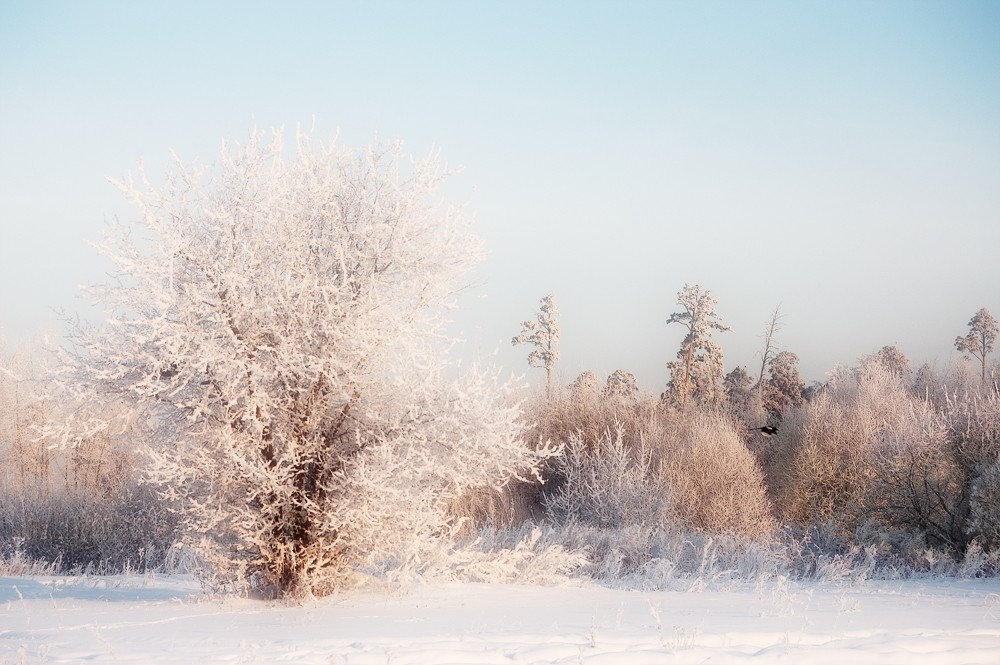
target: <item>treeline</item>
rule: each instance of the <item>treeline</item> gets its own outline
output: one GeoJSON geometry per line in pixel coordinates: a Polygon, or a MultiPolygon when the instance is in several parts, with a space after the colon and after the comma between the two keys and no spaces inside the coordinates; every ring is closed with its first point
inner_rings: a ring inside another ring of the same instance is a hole
{"type": "MultiPolygon", "coordinates": [[[[688,329],[676,359],[669,364],[671,379],[662,395],[642,395],[632,374],[618,370],[604,380],[586,371],[564,389],[534,403],[532,410],[538,437],[566,442],[565,453],[549,469],[548,482],[519,500],[522,512],[555,524],[582,524],[600,528],[643,527],[732,536],[764,542],[791,538],[831,555],[862,551],[891,568],[913,572],[932,569],[941,561],[990,561],[976,568],[979,573],[993,573],[1000,556],[1000,397],[988,359],[996,337],[996,322],[984,308],[969,323],[969,334],[956,338],[956,347],[976,359],[939,369],[925,364],[914,371],[903,352],[891,345],[860,359],[855,366],[835,369],[824,383],[806,387],[799,376],[795,354],[778,348],[775,334],[780,328],[780,312],[775,310],[765,331],[760,372],[754,377],[744,367],[723,374],[721,348],[710,339],[713,331],[725,330],[710,293],[687,285],[677,296],[683,309],[667,319],[688,329]]],[[[538,327],[558,332],[553,299],[548,295],[538,327]]],[[[557,358],[550,334],[540,360],[557,358]]]]}
{"type": "MultiPolygon", "coordinates": [[[[996,388],[966,363],[910,370],[908,360],[892,346],[861,359],[854,367],[836,369],[825,383],[791,395],[784,389],[795,381],[770,382],[781,373],[765,374],[763,386],[727,378],[709,401],[700,390],[683,403],[669,389],[661,395],[642,394],[633,375],[620,369],[604,379],[585,371],[573,383],[530,400],[526,407],[527,439],[562,443],[564,451],[545,465],[542,482],[517,482],[500,491],[485,490],[468,493],[451,507],[456,524],[466,520],[466,535],[483,538],[483,529],[517,534],[529,523],[547,530],[542,543],[590,552],[589,574],[617,576],[637,572],[664,554],[665,545],[701,538],[745,553],[747,546],[765,548],[754,556],[785,561],[803,575],[815,574],[821,557],[844,557],[855,566],[879,565],[909,573],[940,570],[943,562],[961,566],[969,557],[977,574],[993,574],[1000,560],[1000,400],[996,388]],[[593,560],[616,555],[614,569],[593,560]]],[[[0,558],[45,564],[50,570],[111,572],[163,567],[179,537],[177,519],[159,489],[143,482],[142,448],[126,434],[83,433],[72,448],[53,447],[45,434],[52,420],[64,417],[63,408],[43,399],[41,357],[24,350],[4,350],[0,367],[0,445],[5,462],[0,473],[0,558]]]]}

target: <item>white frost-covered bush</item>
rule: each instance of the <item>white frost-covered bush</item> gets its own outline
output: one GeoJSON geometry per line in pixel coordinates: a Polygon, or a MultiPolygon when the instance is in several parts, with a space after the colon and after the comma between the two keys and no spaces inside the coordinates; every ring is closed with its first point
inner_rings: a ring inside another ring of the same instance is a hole
{"type": "MultiPolygon", "coordinates": [[[[467,370],[458,381],[447,365],[442,314],[463,284],[463,277],[483,253],[461,210],[434,201],[444,175],[436,157],[404,164],[400,145],[352,151],[299,134],[289,150],[277,131],[269,141],[254,133],[245,146],[224,148],[218,166],[192,169],[180,164],[162,187],[151,184],[142,173],[117,185],[138,208],[138,220],[112,229],[100,250],[118,267],[113,280],[91,292],[109,311],[105,328],[77,330],[62,385],[93,387],[96,399],[118,400],[130,406],[129,421],[148,430],[150,475],[181,510],[187,543],[212,565],[218,581],[247,581],[275,596],[323,594],[347,582],[358,566],[393,560],[412,569],[423,545],[449,536],[448,503],[470,487],[500,486],[520,474],[531,474],[550,451],[525,445],[517,409],[506,404],[491,371],[467,370]]],[[[70,419],[66,431],[108,424],[70,419]]]]}
{"type": "Polygon", "coordinates": [[[571,435],[563,454],[558,460],[556,468],[561,483],[555,491],[546,495],[544,501],[547,512],[559,523],[576,522],[601,527],[621,527],[631,525],[659,525],[667,522],[672,514],[669,488],[660,478],[652,463],[650,451],[644,445],[632,446],[623,440],[624,432],[622,425],[618,424],[614,432],[608,429],[598,441],[589,442],[577,434],[571,435]]]}

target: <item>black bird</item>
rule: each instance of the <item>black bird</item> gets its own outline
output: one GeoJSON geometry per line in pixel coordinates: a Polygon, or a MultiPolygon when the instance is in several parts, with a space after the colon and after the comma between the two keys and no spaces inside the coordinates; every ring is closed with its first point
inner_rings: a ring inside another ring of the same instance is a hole
{"type": "Polygon", "coordinates": [[[750,431],[758,431],[762,432],[765,436],[773,436],[778,430],[776,426],[768,426],[770,425],[757,428],[750,428],[750,431]]]}

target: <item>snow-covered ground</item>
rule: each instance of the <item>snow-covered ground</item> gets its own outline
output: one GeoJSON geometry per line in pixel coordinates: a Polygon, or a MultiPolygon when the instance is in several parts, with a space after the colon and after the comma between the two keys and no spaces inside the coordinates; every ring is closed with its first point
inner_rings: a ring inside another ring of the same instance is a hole
{"type": "Polygon", "coordinates": [[[428,585],[404,595],[382,592],[364,592],[292,606],[231,597],[204,597],[195,582],[184,578],[32,578],[0,578],[0,663],[313,663],[386,664],[575,663],[620,665],[666,663],[824,663],[839,664],[1000,663],[1000,580],[870,582],[858,587],[768,584],[767,588],[687,593],[616,590],[597,586],[532,587],[471,584],[428,585]]]}

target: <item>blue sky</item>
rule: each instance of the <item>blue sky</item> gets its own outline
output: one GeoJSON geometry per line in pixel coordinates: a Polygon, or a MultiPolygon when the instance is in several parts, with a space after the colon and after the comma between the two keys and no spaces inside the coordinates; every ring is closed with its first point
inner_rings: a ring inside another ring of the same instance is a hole
{"type": "Polygon", "coordinates": [[[777,343],[799,355],[808,381],[887,344],[896,344],[915,362],[949,362],[955,338],[980,306],[1000,315],[1000,2],[287,2],[0,2],[0,329],[10,344],[61,329],[52,307],[90,314],[75,285],[99,281],[105,268],[85,242],[99,239],[106,219],[131,213],[104,176],[122,177],[141,157],[154,174],[168,165],[170,148],[187,160],[212,161],[222,138],[240,139],[250,128],[316,122],[318,134],[361,146],[377,136],[402,139],[418,155],[437,145],[449,163],[464,168],[448,185],[448,197],[469,202],[491,255],[478,276],[483,286],[456,316],[471,355],[494,352],[506,369],[525,372],[527,349],[508,345],[545,293],[554,292],[563,316],[561,379],[568,382],[586,368],[605,376],[619,367],[636,373],[644,389],[660,392],[683,331],[665,324],[685,281],[711,289],[730,332],[718,335],[728,366],[754,365],[768,315],[780,302],[785,321],[777,343]]]}

